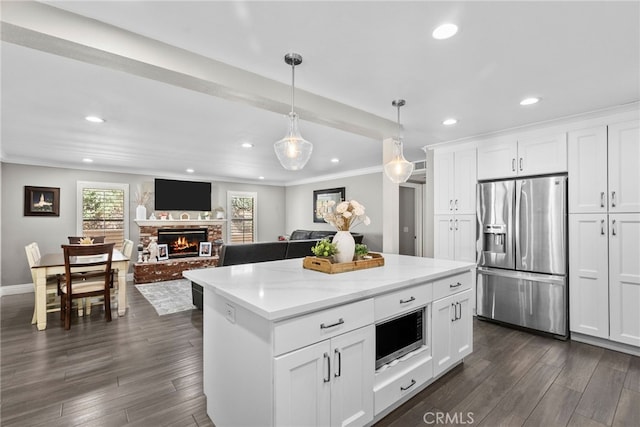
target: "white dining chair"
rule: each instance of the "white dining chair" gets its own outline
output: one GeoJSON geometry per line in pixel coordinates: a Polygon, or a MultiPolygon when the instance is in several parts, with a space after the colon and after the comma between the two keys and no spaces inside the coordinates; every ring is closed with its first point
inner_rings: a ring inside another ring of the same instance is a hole
{"type": "MultiPolygon", "coordinates": [[[[58,296],[58,284],[59,276],[47,277],[46,292],[46,313],[60,311],[60,302],[58,296]]],[[[35,324],[37,320],[36,317],[35,296],[36,289],[36,273],[33,267],[40,259],[41,255],[38,244],[35,241],[25,246],[25,250],[29,266],[31,271],[32,279],[34,286],[34,310],[31,323],[35,324]]]]}

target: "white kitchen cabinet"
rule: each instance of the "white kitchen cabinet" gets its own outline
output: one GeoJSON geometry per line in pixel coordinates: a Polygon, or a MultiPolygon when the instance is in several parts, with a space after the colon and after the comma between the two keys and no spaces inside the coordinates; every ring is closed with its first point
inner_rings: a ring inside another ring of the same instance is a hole
{"type": "Polygon", "coordinates": [[[436,215],[434,218],[434,257],[438,258],[463,261],[476,262],[476,215],[436,215]]]}
{"type": "Polygon", "coordinates": [[[569,269],[570,287],[569,291],[570,307],[570,331],[581,333],[602,338],[609,338],[609,306],[606,302],[609,298],[608,251],[608,223],[606,214],[571,214],[569,222],[569,269]]]}
{"type": "Polygon", "coordinates": [[[484,142],[479,145],[477,155],[477,180],[484,180],[522,176],[527,176],[567,172],[567,148],[566,133],[558,133],[549,135],[500,140],[484,142]]]}
{"type": "Polygon", "coordinates": [[[640,121],[629,121],[621,123],[570,132],[568,139],[569,161],[569,213],[624,212],[631,213],[640,211],[640,131],[640,121]]]}
{"type": "Polygon", "coordinates": [[[474,214],[476,209],[476,149],[463,149],[456,151],[434,151],[434,214],[474,214]]]}
{"type": "Polygon", "coordinates": [[[275,358],[275,425],[338,426],[348,426],[365,425],[373,420],[373,369],[375,362],[374,337],[374,325],[361,328],[275,358]]]}
{"type": "Polygon", "coordinates": [[[640,346],[640,214],[609,214],[609,302],[610,324],[610,339],[619,342],[636,346],[640,346]]]}
{"type": "Polygon", "coordinates": [[[640,120],[608,125],[608,169],[609,191],[609,212],[626,213],[640,212],[640,120]]]}
{"type": "Polygon", "coordinates": [[[640,214],[570,214],[569,227],[570,328],[573,332],[636,346],[640,346],[640,261],[640,214]]]}
{"type": "Polygon", "coordinates": [[[435,377],[446,371],[450,367],[471,353],[473,348],[472,331],[472,301],[473,293],[472,289],[467,289],[456,294],[434,301],[432,312],[433,373],[435,377]]]}

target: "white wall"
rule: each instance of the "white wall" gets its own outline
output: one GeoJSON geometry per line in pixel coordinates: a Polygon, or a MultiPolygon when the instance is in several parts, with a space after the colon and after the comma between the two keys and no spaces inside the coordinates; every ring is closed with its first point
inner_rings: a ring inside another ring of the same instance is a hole
{"type": "MultiPolygon", "coordinates": [[[[60,251],[60,244],[67,242],[67,236],[76,234],[76,195],[77,181],[88,181],[130,184],[129,238],[137,244],[139,240],[139,227],[134,223],[136,203],[132,200],[139,184],[144,188],[153,188],[153,177],[140,175],[21,165],[2,162],[0,183],[1,187],[0,200],[1,235],[0,250],[2,254],[0,283],[2,286],[31,283],[31,278],[24,249],[27,244],[34,241],[38,243],[42,253],[60,251]],[[24,186],[60,187],[60,217],[32,217],[23,215],[24,186]]],[[[226,206],[226,190],[249,191],[258,193],[259,215],[257,224],[259,241],[276,240],[278,235],[285,234],[285,187],[218,182],[212,184],[212,206],[226,206]]],[[[149,214],[153,207],[150,203],[147,208],[149,214]]]]}
{"type": "Polygon", "coordinates": [[[365,206],[366,212],[372,223],[368,226],[360,225],[351,231],[364,234],[363,243],[367,244],[371,251],[382,251],[382,231],[383,223],[382,208],[383,204],[382,195],[382,172],[364,175],[330,180],[309,184],[299,185],[286,187],[286,235],[297,229],[322,230],[329,230],[333,227],[326,223],[313,223],[313,191],[318,190],[345,187],[347,200],[354,199],[365,206]]]}

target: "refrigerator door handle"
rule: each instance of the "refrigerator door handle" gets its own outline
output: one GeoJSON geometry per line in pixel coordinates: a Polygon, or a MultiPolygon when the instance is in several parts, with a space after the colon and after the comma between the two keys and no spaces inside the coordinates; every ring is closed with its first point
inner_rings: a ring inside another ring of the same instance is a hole
{"type": "Polygon", "coordinates": [[[520,279],[547,282],[557,284],[565,284],[566,276],[557,275],[537,274],[539,273],[521,272],[513,270],[492,269],[484,267],[478,267],[477,270],[478,274],[492,276],[505,277],[515,279],[520,279]]]}

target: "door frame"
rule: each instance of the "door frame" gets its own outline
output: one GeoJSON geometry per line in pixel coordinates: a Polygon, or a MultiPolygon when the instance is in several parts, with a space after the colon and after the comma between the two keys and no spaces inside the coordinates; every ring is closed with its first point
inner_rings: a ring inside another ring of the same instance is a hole
{"type": "Polygon", "coordinates": [[[408,182],[399,184],[402,187],[407,187],[414,188],[415,224],[414,224],[416,236],[414,243],[416,256],[423,257],[424,252],[423,248],[424,236],[424,205],[426,184],[422,184],[408,182]]]}

